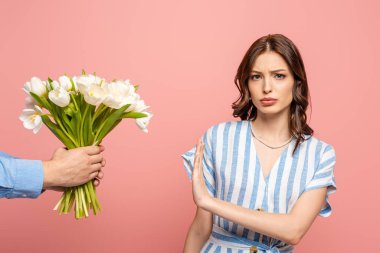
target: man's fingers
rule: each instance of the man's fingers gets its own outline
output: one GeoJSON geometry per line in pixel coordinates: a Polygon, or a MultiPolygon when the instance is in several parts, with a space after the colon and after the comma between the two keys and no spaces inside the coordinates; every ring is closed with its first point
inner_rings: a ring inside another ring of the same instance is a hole
{"type": "Polygon", "coordinates": [[[96,154],[98,155],[94,155],[90,156],[90,160],[91,164],[101,163],[103,160],[103,155],[101,154],[96,154]]]}
{"type": "Polygon", "coordinates": [[[102,162],[103,163],[101,163],[103,167],[106,165],[106,159],[104,157],[102,162]]]}
{"type": "Polygon", "coordinates": [[[98,174],[98,171],[94,171],[96,172],[92,172],[89,176],[90,181],[91,180],[96,178],[98,174]]]}
{"type": "Polygon", "coordinates": [[[104,174],[102,170],[100,170],[97,176],[98,179],[102,179],[104,176],[104,174]]]}
{"type": "Polygon", "coordinates": [[[83,150],[89,155],[94,155],[98,154],[103,151],[105,150],[104,146],[85,146],[87,147],[82,147],[83,150]]]}
{"type": "Polygon", "coordinates": [[[92,164],[90,167],[90,173],[94,173],[94,172],[98,173],[101,169],[102,167],[101,163],[95,163],[97,164],[92,164]]]}
{"type": "Polygon", "coordinates": [[[95,178],[94,181],[95,188],[96,187],[98,187],[100,183],[100,181],[99,180],[95,178]]]}

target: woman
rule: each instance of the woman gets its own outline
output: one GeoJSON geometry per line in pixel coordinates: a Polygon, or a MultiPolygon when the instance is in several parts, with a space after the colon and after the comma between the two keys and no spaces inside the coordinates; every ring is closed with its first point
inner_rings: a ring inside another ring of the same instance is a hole
{"type": "Polygon", "coordinates": [[[195,217],[189,229],[183,252],[291,252],[310,227],[317,215],[327,218],[331,213],[331,207],[327,196],[337,190],[333,172],[336,158],[334,148],[329,144],[313,136],[313,130],[308,126],[306,113],[309,95],[307,79],[301,55],[293,42],[283,35],[275,34],[262,37],[254,42],[245,55],[238,69],[235,79],[235,83],[240,93],[239,99],[233,103],[234,117],[240,117],[241,121],[224,122],[210,127],[199,140],[197,145],[182,155],[187,173],[192,182],[194,203],[198,206],[195,217]]]}

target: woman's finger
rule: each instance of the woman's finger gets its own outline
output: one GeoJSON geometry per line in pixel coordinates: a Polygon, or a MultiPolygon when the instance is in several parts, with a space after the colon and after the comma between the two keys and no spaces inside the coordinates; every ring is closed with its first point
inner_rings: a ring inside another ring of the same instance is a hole
{"type": "Polygon", "coordinates": [[[100,181],[96,178],[95,177],[94,182],[95,187],[98,187],[100,185],[100,181]]]}
{"type": "Polygon", "coordinates": [[[196,179],[198,171],[198,166],[199,154],[198,156],[199,150],[199,146],[197,142],[195,155],[194,162],[194,166],[192,175],[193,177],[193,182],[195,178],[196,181],[198,179],[196,179]]]}
{"type": "Polygon", "coordinates": [[[203,165],[202,161],[203,159],[204,146],[203,142],[201,145],[200,160],[200,166],[202,170],[203,168],[202,164],[203,165]]]}
{"type": "Polygon", "coordinates": [[[200,173],[202,180],[203,178],[203,162],[202,164],[203,156],[204,146],[202,142],[200,152],[200,167],[199,165],[200,169],[200,173]]]}

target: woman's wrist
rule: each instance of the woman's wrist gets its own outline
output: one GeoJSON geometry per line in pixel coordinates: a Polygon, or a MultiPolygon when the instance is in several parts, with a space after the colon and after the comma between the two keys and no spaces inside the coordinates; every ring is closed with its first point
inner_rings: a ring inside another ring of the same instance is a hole
{"type": "Polygon", "coordinates": [[[199,200],[198,206],[203,209],[209,211],[210,211],[211,207],[215,204],[215,198],[211,196],[208,193],[205,197],[204,196],[200,202],[199,200]]]}

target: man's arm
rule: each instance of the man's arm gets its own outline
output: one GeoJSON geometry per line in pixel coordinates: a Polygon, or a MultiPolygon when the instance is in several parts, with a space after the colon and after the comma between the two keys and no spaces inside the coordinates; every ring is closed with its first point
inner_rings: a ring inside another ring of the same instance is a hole
{"type": "Polygon", "coordinates": [[[4,153],[0,153],[0,198],[37,198],[41,194],[43,182],[43,170],[42,161],[38,160],[32,160],[18,159],[4,153]]]}
{"type": "Polygon", "coordinates": [[[54,152],[52,159],[48,161],[33,160],[19,159],[6,154],[0,151],[0,198],[36,198],[42,193],[44,189],[55,189],[58,187],[69,187],[83,184],[93,179],[104,177],[101,168],[106,165],[102,154],[100,153],[104,151],[104,146],[90,146],[67,150],[61,147],[54,152]]]}

